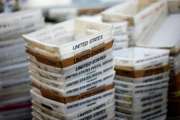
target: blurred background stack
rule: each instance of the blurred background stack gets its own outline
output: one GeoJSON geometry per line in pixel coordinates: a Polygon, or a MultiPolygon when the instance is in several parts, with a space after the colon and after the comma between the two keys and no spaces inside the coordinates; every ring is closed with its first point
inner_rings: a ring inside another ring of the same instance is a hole
{"type": "Polygon", "coordinates": [[[25,43],[22,38],[21,34],[31,32],[44,26],[44,20],[42,15],[40,11],[24,11],[22,12],[11,13],[5,14],[1,14],[0,17],[0,77],[0,114],[0,119],[5,120],[17,120],[21,119],[26,120],[31,118],[31,113],[30,115],[31,108],[31,104],[30,99],[31,101],[30,93],[29,91],[31,87],[31,83],[28,71],[27,62],[27,57],[25,53],[25,46],[24,48],[25,43]]]}
{"type": "Polygon", "coordinates": [[[148,40],[148,37],[152,35],[154,31],[155,30],[159,27],[161,22],[167,15],[167,4],[165,0],[130,0],[123,3],[106,10],[102,13],[103,19],[103,21],[108,22],[113,22],[118,23],[127,22],[128,24],[129,45],[130,46],[136,46],[136,41],[145,40],[149,41],[148,40]]]}
{"type": "Polygon", "coordinates": [[[179,116],[180,114],[180,93],[179,95],[180,89],[180,80],[179,76],[180,72],[180,62],[179,64],[180,58],[180,42],[179,37],[180,25],[178,21],[180,21],[180,14],[174,14],[167,16],[167,18],[162,22],[161,26],[152,37],[148,41],[144,40],[137,42],[137,45],[140,46],[152,48],[166,49],[170,51],[170,57],[169,61],[171,66],[170,78],[169,85],[169,93],[168,108],[169,116],[173,117],[174,116],[179,116]],[[170,25],[172,29],[168,29],[170,25]],[[164,34],[165,33],[167,34],[164,34]],[[174,109],[175,108],[177,109],[174,109]]]}

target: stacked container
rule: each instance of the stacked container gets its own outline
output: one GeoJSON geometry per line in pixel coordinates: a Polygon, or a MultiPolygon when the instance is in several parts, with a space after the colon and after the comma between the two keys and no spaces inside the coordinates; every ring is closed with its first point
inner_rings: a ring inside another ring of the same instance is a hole
{"type": "Polygon", "coordinates": [[[149,37],[153,32],[160,24],[162,20],[166,17],[167,13],[167,4],[166,0],[151,0],[147,1],[141,0],[130,0],[128,1],[116,6],[109,9],[108,9],[102,13],[104,23],[105,22],[115,22],[113,23],[120,22],[128,22],[128,30],[129,40],[130,38],[129,44],[130,46],[134,46],[137,41],[146,39],[147,41],[149,37]]]}
{"type": "Polygon", "coordinates": [[[149,41],[143,40],[138,42],[137,45],[139,46],[153,48],[167,49],[170,50],[170,58],[171,72],[170,76],[169,95],[169,115],[173,117],[176,116],[180,116],[180,77],[180,39],[179,33],[180,29],[180,23],[179,25],[180,18],[180,14],[172,14],[167,17],[161,25],[161,26],[151,38],[149,41]],[[171,26],[171,29],[169,29],[169,26],[171,26]],[[164,34],[165,33],[167,34],[164,34]]]}
{"type": "Polygon", "coordinates": [[[167,96],[169,76],[169,51],[167,50],[154,49],[142,48],[134,47],[136,48],[129,48],[118,51],[113,53],[114,57],[114,61],[116,74],[115,79],[115,95],[116,115],[116,119],[119,120],[123,119],[134,120],[142,120],[146,119],[151,120],[165,120],[167,111],[167,96]]]}
{"type": "Polygon", "coordinates": [[[58,119],[67,120],[91,120],[89,119],[98,120],[110,120],[114,119],[114,91],[113,82],[114,74],[112,60],[112,43],[113,45],[112,36],[112,26],[105,24],[101,23],[89,22],[78,19],[64,22],[56,25],[30,34],[24,35],[25,41],[27,42],[26,51],[28,53],[30,62],[29,69],[31,76],[33,87],[31,91],[33,99],[32,101],[33,105],[33,112],[32,112],[34,120],[54,120],[58,119]]]}
{"type": "Polygon", "coordinates": [[[24,11],[20,12],[3,14],[0,14],[0,119],[5,120],[17,120],[21,119],[22,120],[26,120],[31,118],[31,114],[30,91],[30,79],[28,73],[27,58],[24,47],[24,42],[21,37],[21,34],[31,32],[35,30],[40,29],[43,25],[44,27],[44,21],[40,11],[24,11]]]}

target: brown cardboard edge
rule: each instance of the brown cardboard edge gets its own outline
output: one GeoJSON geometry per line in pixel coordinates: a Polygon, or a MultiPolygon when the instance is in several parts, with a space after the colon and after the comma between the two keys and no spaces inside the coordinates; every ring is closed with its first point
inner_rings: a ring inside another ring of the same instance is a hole
{"type": "Polygon", "coordinates": [[[149,76],[158,74],[169,71],[170,70],[170,66],[169,65],[165,65],[160,67],[144,70],[133,70],[125,69],[121,69],[121,67],[115,67],[116,75],[123,76],[132,77],[133,78],[137,78],[149,76]]]}
{"type": "Polygon", "coordinates": [[[47,56],[37,53],[31,49],[26,48],[26,52],[31,55],[35,57],[37,61],[54,67],[63,68],[67,67],[82,61],[94,56],[105,51],[106,50],[112,48],[113,42],[112,40],[111,42],[105,43],[107,44],[103,43],[97,46],[92,48],[91,50],[87,50],[75,55],[75,56],[68,58],[64,60],[56,59],[58,58],[54,57],[47,56]]]}
{"type": "Polygon", "coordinates": [[[100,87],[93,89],[87,92],[81,93],[80,95],[65,97],[67,96],[60,95],[58,91],[54,90],[53,90],[42,85],[40,82],[38,83],[34,80],[32,80],[32,86],[40,90],[41,94],[42,94],[42,96],[52,100],[66,104],[69,103],[79,100],[89,97],[93,96],[97,94],[102,93],[106,91],[110,90],[114,88],[114,84],[100,86],[100,87]]]}

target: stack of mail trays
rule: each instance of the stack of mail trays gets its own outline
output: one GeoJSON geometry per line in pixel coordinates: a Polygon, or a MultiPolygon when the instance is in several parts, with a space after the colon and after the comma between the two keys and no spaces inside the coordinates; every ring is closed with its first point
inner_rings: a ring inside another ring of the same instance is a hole
{"type": "Polygon", "coordinates": [[[146,119],[159,120],[163,120],[166,118],[167,108],[167,96],[169,76],[169,66],[168,62],[169,56],[169,51],[167,50],[155,49],[135,47],[133,48],[129,48],[118,51],[113,53],[116,74],[115,79],[115,95],[116,117],[117,120],[125,119],[132,120],[142,120],[146,119]]]}
{"type": "Polygon", "coordinates": [[[31,115],[30,90],[30,79],[28,73],[28,69],[27,58],[24,47],[24,42],[22,38],[21,39],[21,34],[31,32],[35,30],[39,29],[44,25],[44,21],[40,11],[34,10],[36,11],[26,11],[11,13],[6,13],[0,14],[0,119],[5,120],[20,120],[18,119],[24,120],[31,119],[31,115]]]}
{"type": "Polygon", "coordinates": [[[170,56],[169,60],[171,68],[170,76],[169,89],[168,111],[170,116],[180,116],[180,42],[179,38],[180,24],[178,21],[180,21],[180,14],[172,14],[168,16],[167,17],[162,23],[160,28],[155,31],[157,32],[154,33],[149,41],[144,40],[137,42],[137,46],[152,48],[164,49],[168,49],[170,52],[170,56]],[[171,26],[171,29],[169,29],[169,26],[171,26]]]}
{"type": "Polygon", "coordinates": [[[167,1],[165,0],[151,0],[146,2],[148,3],[144,3],[144,1],[140,0],[129,0],[131,1],[127,1],[109,9],[108,9],[102,13],[102,18],[104,22],[117,23],[115,24],[120,23],[127,22],[128,24],[128,33],[126,33],[129,37],[129,46],[134,46],[136,42],[137,41],[145,39],[148,40],[148,37],[153,33],[154,29],[156,29],[167,14],[167,1]]]}
{"type": "Polygon", "coordinates": [[[30,63],[29,68],[31,76],[33,88],[32,88],[31,92],[33,99],[32,101],[33,105],[33,112],[32,112],[34,120],[54,120],[58,119],[67,120],[105,120],[110,120],[114,119],[114,87],[113,82],[114,76],[112,54],[112,26],[107,24],[101,23],[90,22],[84,21],[80,19],[70,20],[41,30],[30,34],[24,35],[25,40],[27,44],[26,47],[26,51],[28,54],[30,63]]]}

